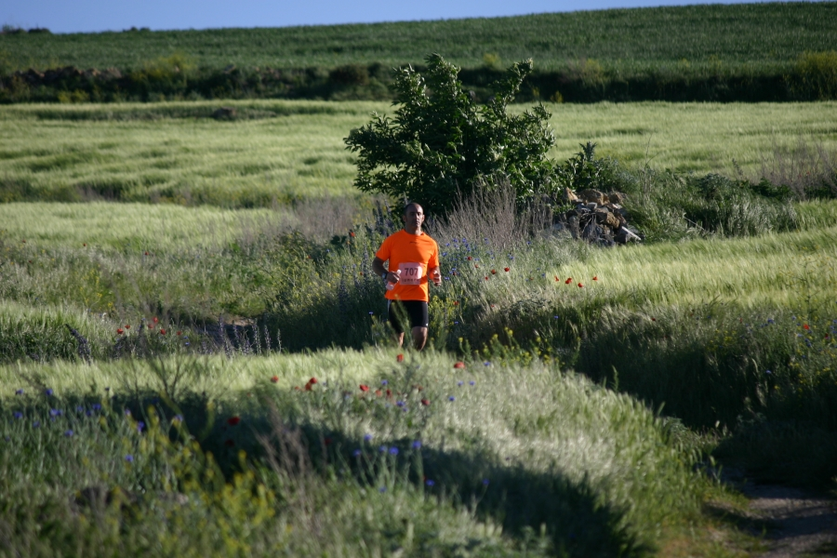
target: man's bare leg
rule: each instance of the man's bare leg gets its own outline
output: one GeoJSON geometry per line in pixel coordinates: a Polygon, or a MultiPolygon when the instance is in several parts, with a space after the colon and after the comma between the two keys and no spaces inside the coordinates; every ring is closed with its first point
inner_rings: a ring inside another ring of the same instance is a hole
{"type": "Polygon", "coordinates": [[[413,327],[411,331],[414,346],[416,350],[422,350],[426,343],[428,335],[428,327],[413,327]]]}
{"type": "Polygon", "coordinates": [[[399,348],[403,346],[404,337],[404,333],[403,332],[395,335],[395,339],[399,348]]]}

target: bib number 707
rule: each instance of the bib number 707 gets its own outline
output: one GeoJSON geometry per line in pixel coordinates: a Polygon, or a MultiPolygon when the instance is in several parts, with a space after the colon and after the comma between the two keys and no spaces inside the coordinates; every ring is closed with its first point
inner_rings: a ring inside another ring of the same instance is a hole
{"type": "Polygon", "coordinates": [[[399,283],[406,285],[420,285],[423,274],[423,269],[421,264],[417,263],[400,263],[399,266],[400,276],[399,283]]]}

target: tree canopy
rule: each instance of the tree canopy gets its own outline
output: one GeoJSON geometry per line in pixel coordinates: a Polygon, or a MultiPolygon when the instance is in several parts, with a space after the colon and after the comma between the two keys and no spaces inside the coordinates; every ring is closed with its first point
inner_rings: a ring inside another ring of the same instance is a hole
{"type": "Polygon", "coordinates": [[[447,62],[438,53],[426,57],[427,69],[422,75],[409,66],[398,70],[394,86],[396,94],[394,119],[375,113],[371,122],[351,132],[345,140],[348,149],[358,154],[358,172],[354,183],[361,191],[382,193],[394,198],[404,198],[421,202],[435,212],[444,214],[451,209],[458,195],[468,196],[477,188],[490,188],[501,179],[511,184],[519,201],[527,199],[548,188],[553,180],[553,163],[545,157],[555,138],[547,123],[550,115],[541,104],[520,114],[510,115],[507,110],[533,66],[531,60],[514,63],[506,72],[505,76],[493,85],[494,95],[484,104],[478,103],[474,94],[465,90],[458,78],[459,68],[447,62]]]}

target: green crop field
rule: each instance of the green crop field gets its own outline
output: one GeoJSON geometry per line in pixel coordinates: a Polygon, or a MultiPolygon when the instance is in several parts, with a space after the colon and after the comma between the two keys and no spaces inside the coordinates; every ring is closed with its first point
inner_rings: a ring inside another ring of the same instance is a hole
{"type": "Polygon", "coordinates": [[[144,32],[116,30],[104,33],[53,35],[0,35],[0,63],[9,69],[44,68],[72,65],[82,68],[138,68],[155,59],[181,52],[201,67],[223,68],[231,63],[243,68],[262,67],[287,68],[321,67],[328,68],[355,63],[379,63],[388,67],[421,63],[428,52],[438,52],[457,65],[474,68],[498,59],[504,64],[532,57],[540,69],[563,69],[587,59],[594,59],[609,67],[630,73],[636,68],[691,65],[699,67],[787,67],[805,50],[824,51],[837,49],[833,28],[837,27],[837,2],[785,2],[729,5],[706,5],[543,14],[505,18],[452,20],[307,27],[144,32]]]}
{"type": "MultiPolygon", "coordinates": [[[[273,203],[322,196],[353,197],[354,156],[345,149],[343,140],[351,129],[365,124],[373,111],[388,113],[393,109],[385,103],[345,102],[237,101],[226,104],[237,109],[240,119],[228,123],[207,118],[220,105],[208,102],[137,105],[128,104],[71,106],[17,105],[0,108],[0,200],[56,200],[113,199],[125,201],[161,201],[186,205],[207,204],[229,207],[270,207],[273,203]]],[[[776,154],[803,144],[832,151],[837,147],[837,103],[826,102],[813,104],[684,104],[662,103],[575,105],[548,104],[556,143],[549,156],[561,161],[578,151],[580,142],[595,141],[601,156],[611,156],[627,166],[700,173],[713,172],[756,179],[774,165],[776,154]]]]}

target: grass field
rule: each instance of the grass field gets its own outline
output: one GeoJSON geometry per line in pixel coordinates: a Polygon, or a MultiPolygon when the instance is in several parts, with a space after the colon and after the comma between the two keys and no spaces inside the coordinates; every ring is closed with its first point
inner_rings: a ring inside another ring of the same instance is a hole
{"type": "Polygon", "coordinates": [[[828,483],[833,472],[834,385],[835,253],[834,202],[809,202],[796,207],[807,230],[737,239],[712,238],[603,251],[553,236],[496,248],[478,239],[468,243],[453,230],[438,230],[447,281],[432,301],[434,349],[422,354],[395,349],[380,321],[382,286],[363,273],[380,235],[362,225],[348,247],[302,232],[305,219],[296,212],[101,203],[3,204],[0,271],[0,412],[4,414],[2,458],[5,520],[16,533],[9,550],[83,548],[98,543],[122,552],[268,552],[361,554],[395,547],[412,556],[461,549],[503,555],[677,555],[684,546],[694,555],[733,557],[761,547],[729,521],[699,511],[706,505],[738,510],[742,500],[694,470],[715,446],[725,451],[725,463],[773,464],[763,473],[798,482],[828,483]],[[253,318],[269,335],[217,349],[201,325],[220,313],[225,320],[253,318]],[[359,343],[366,347],[291,354],[286,347],[359,343]],[[88,339],[91,364],[84,363],[66,323],[88,339]],[[444,351],[445,335],[482,351],[460,354],[444,351]],[[788,431],[771,426],[790,419],[804,426],[788,431]],[[652,413],[665,401],[665,419],[652,413]],[[759,435],[771,445],[752,447],[759,435]],[[226,488],[210,478],[228,478],[226,488]]]}
{"type": "MultiPolygon", "coordinates": [[[[388,104],[360,102],[335,103],[292,101],[234,101],[225,104],[236,108],[241,118],[228,123],[207,118],[219,105],[211,102],[67,106],[23,105],[0,107],[0,199],[73,201],[105,198],[126,201],[159,201],[187,205],[207,204],[228,207],[271,207],[274,203],[323,196],[353,196],[354,159],[342,142],[350,130],[368,122],[373,111],[392,112],[388,104]]],[[[580,142],[595,141],[601,156],[617,158],[623,165],[699,173],[715,172],[755,179],[775,162],[774,155],[784,149],[796,149],[800,143],[833,151],[837,145],[837,102],[809,104],[684,104],[662,103],[575,105],[548,104],[556,143],[549,156],[561,161],[578,151],[580,142]]]]}
{"type": "Polygon", "coordinates": [[[625,189],[630,219],[647,241],[611,250],[576,241],[547,225],[521,237],[500,196],[478,212],[464,205],[450,221],[430,224],[442,254],[443,286],[431,292],[430,348],[422,352],[396,347],[384,318],[383,284],[369,272],[374,251],[399,218],[352,191],[353,162],[341,139],[385,104],[252,101],[234,103],[238,118],[220,122],[208,117],[218,105],[207,102],[68,106],[24,105],[0,108],[0,186],[0,255],[0,555],[94,555],[593,556],[746,556],[766,550],[761,536],[772,527],[746,515],[746,500],[718,479],[719,466],[740,468],[752,479],[833,491],[837,482],[837,215],[832,172],[837,131],[837,104],[645,104],[550,105],[557,144],[551,155],[564,160],[588,140],[599,144],[598,155],[619,161],[614,184],[625,189]],[[821,200],[746,183],[779,165],[792,186],[800,173],[812,173],[833,188],[821,200]]]}
{"type": "Polygon", "coordinates": [[[0,70],[59,67],[69,65],[80,67],[138,69],[149,62],[180,52],[200,67],[224,68],[231,63],[243,68],[261,67],[292,68],[313,67],[328,68],[355,63],[380,63],[387,67],[421,63],[428,52],[438,52],[455,64],[472,68],[499,61],[504,66],[521,59],[534,58],[540,69],[566,69],[592,58],[613,71],[630,74],[642,70],[691,67],[695,71],[748,71],[788,67],[804,50],[825,51],[837,48],[833,30],[837,23],[837,5],[833,2],[790,2],[725,5],[714,5],[586,11],[488,19],[474,19],[331,26],[193,31],[129,32],[54,35],[34,34],[0,35],[0,70]]]}

